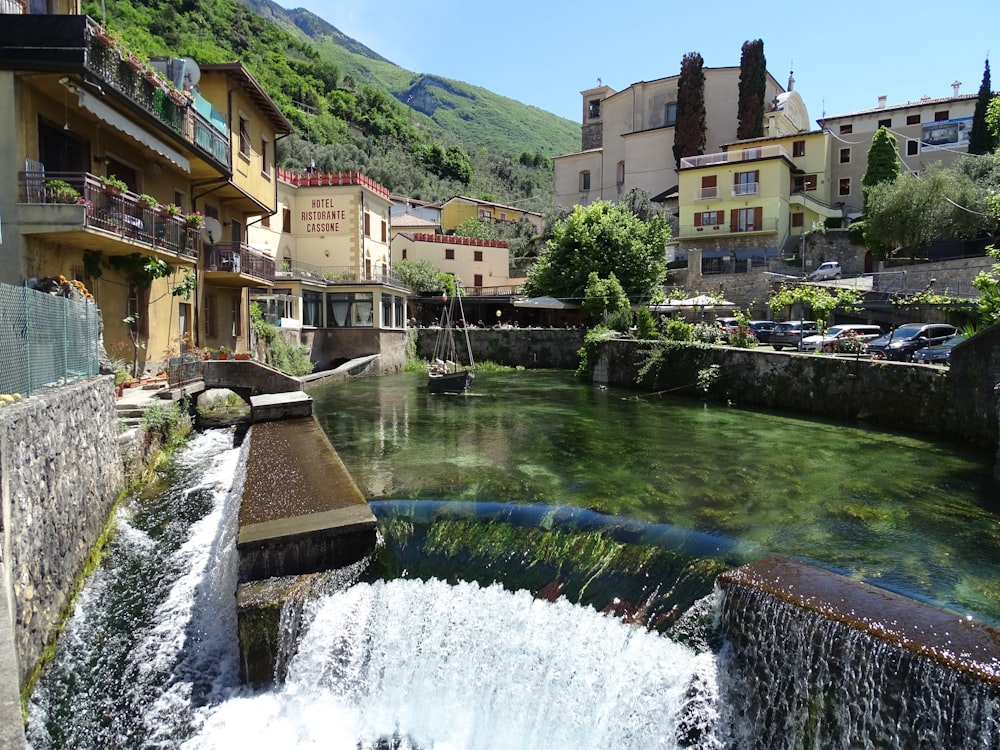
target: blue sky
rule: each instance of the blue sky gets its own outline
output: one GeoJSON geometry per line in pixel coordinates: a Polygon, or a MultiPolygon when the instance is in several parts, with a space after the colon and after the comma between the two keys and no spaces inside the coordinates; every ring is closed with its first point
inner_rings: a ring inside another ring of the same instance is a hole
{"type": "Polygon", "coordinates": [[[464,0],[384,1],[278,0],[286,8],[304,7],[402,68],[463,81],[578,122],[581,117],[581,90],[603,83],[619,91],[634,83],[678,74],[683,54],[698,51],[708,67],[739,66],[743,42],[762,38],[768,70],[783,86],[794,69],[795,87],[804,100],[813,123],[824,114],[837,115],[877,106],[878,95],[887,94],[889,105],[952,95],[952,82],[961,82],[960,94],[978,92],[992,41],[999,60],[991,60],[991,88],[1000,88],[1000,1],[980,0],[945,5],[918,0],[910,2],[751,3],[722,0],[704,4],[637,1],[623,5],[580,0],[571,4],[517,0],[485,5],[464,0]]]}

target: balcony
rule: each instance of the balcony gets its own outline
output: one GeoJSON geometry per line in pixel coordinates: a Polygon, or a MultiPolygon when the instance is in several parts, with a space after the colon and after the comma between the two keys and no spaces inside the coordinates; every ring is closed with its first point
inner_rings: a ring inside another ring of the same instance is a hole
{"type": "Polygon", "coordinates": [[[716,200],[719,196],[719,189],[715,186],[710,187],[704,187],[694,190],[694,201],[716,200]]]}
{"type": "Polygon", "coordinates": [[[700,168],[728,164],[774,158],[785,158],[791,161],[791,156],[784,147],[775,145],[768,146],[745,148],[735,148],[725,152],[685,157],[681,158],[680,169],[700,168]]]}
{"type": "Polygon", "coordinates": [[[275,278],[280,279],[295,279],[315,282],[322,285],[363,284],[379,284],[404,289],[408,288],[401,280],[388,273],[373,271],[365,271],[352,266],[341,267],[331,266],[320,266],[298,261],[292,261],[288,263],[283,263],[281,270],[276,271],[275,278]]]}
{"type": "Polygon", "coordinates": [[[759,223],[745,222],[734,227],[730,224],[721,224],[697,226],[692,224],[679,226],[679,236],[686,239],[697,240],[703,240],[723,236],[776,233],[778,228],[777,218],[764,218],[759,223]]]}
{"type": "Polygon", "coordinates": [[[275,261],[271,256],[238,242],[227,242],[204,247],[206,281],[215,285],[240,287],[263,283],[271,284],[275,279],[275,261]]]}
{"type": "Polygon", "coordinates": [[[89,173],[63,173],[23,172],[19,175],[20,203],[17,222],[22,233],[40,236],[58,236],[59,242],[70,245],[77,244],[84,249],[97,250],[109,255],[122,255],[144,250],[166,260],[196,262],[201,242],[198,230],[187,227],[181,217],[165,215],[159,206],[148,206],[139,201],[139,195],[126,191],[109,191],[99,177],[89,173]]]}
{"type": "Polygon", "coordinates": [[[741,183],[733,186],[731,193],[732,197],[740,197],[751,196],[759,194],[759,183],[741,183]]]}
{"type": "Polygon", "coordinates": [[[93,114],[117,127],[120,122],[135,128],[140,142],[143,126],[169,133],[175,140],[226,172],[231,171],[229,134],[218,130],[192,106],[192,95],[176,89],[158,72],[124,48],[99,25],[87,16],[71,15],[30,15],[6,15],[0,30],[0,69],[77,74],[88,79],[89,87],[77,87],[70,80],[65,83],[79,98],[82,107],[93,109],[93,114]],[[113,104],[131,111],[124,113],[115,108],[113,104]]]}

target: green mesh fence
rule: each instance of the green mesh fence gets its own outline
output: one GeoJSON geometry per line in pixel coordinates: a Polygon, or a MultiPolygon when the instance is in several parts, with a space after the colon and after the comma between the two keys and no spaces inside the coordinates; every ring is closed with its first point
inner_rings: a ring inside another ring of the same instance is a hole
{"type": "Polygon", "coordinates": [[[97,306],[90,302],[75,301],[23,287],[0,284],[0,394],[18,394],[25,397],[98,374],[99,360],[99,315],[97,306]]]}

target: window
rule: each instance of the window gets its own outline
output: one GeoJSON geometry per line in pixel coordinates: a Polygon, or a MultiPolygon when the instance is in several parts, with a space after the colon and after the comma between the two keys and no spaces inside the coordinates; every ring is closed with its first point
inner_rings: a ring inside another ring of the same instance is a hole
{"type": "Polygon", "coordinates": [[[695,200],[710,200],[718,198],[717,175],[702,176],[701,188],[695,192],[695,200]]]}
{"type": "Polygon", "coordinates": [[[842,164],[851,163],[851,148],[841,148],[839,154],[839,162],[842,164]]]}
{"type": "Polygon", "coordinates": [[[474,261],[480,262],[483,261],[483,251],[481,250],[475,250],[474,253],[474,261]]]}
{"type": "Polygon", "coordinates": [[[723,220],[723,211],[705,211],[703,212],[696,212],[694,216],[694,222],[696,227],[709,226],[716,226],[721,224],[723,220]]]}
{"type": "Polygon", "coordinates": [[[242,298],[238,296],[231,297],[231,329],[230,334],[234,339],[240,339],[241,302],[242,298]]]}
{"type": "Polygon", "coordinates": [[[270,144],[266,139],[261,139],[261,170],[264,175],[270,176],[271,167],[270,144]]]}
{"type": "Polygon", "coordinates": [[[373,327],[373,292],[353,292],[351,293],[330,293],[326,295],[326,313],[327,327],[373,327]]]}
{"type": "Polygon", "coordinates": [[[912,114],[907,116],[906,121],[906,125],[913,125],[921,123],[921,118],[920,114],[912,114]]]}
{"type": "Polygon", "coordinates": [[[735,173],[734,178],[733,196],[756,195],[758,192],[759,170],[740,172],[735,173]]]}
{"type": "Polygon", "coordinates": [[[888,129],[892,127],[892,121],[890,117],[886,119],[882,119],[878,121],[878,127],[880,128],[884,127],[888,129]]]}
{"type": "Polygon", "coordinates": [[[204,318],[205,332],[206,336],[210,338],[216,338],[218,334],[217,323],[217,302],[215,294],[206,294],[204,298],[203,310],[202,313],[204,318]]]}
{"type": "Polygon", "coordinates": [[[454,248],[445,248],[445,260],[455,260],[455,252],[454,248]]]}
{"type": "Polygon", "coordinates": [[[806,153],[806,142],[803,140],[793,141],[793,157],[804,157],[806,153]]]}
{"type": "Polygon", "coordinates": [[[582,171],[579,176],[580,191],[582,192],[590,190],[591,176],[589,171],[582,171]]]}
{"type": "Polygon", "coordinates": [[[919,142],[915,140],[907,140],[907,155],[911,156],[919,154],[919,142]]]}
{"type": "Polygon", "coordinates": [[[616,168],[616,184],[619,186],[623,185],[625,181],[625,161],[619,161],[616,168]]]}
{"type": "Polygon", "coordinates": [[[383,219],[381,222],[381,241],[384,243],[387,239],[387,222],[383,219]]]}
{"type": "Polygon", "coordinates": [[[762,228],[762,207],[752,207],[733,210],[731,213],[731,230],[737,232],[748,232],[757,231],[762,228]]]}
{"type": "Polygon", "coordinates": [[[322,327],[322,293],[310,291],[302,291],[302,319],[303,325],[315,327],[322,327]]]}
{"type": "Polygon", "coordinates": [[[475,287],[483,287],[483,274],[474,274],[473,281],[475,287]]]}
{"type": "Polygon", "coordinates": [[[282,207],[282,231],[287,233],[291,233],[291,209],[287,207],[282,207]]]}
{"type": "Polygon", "coordinates": [[[818,181],[816,174],[811,174],[809,175],[798,175],[793,178],[793,190],[796,192],[811,191],[816,190],[818,181]]]}
{"type": "Polygon", "coordinates": [[[588,117],[591,119],[595,119],[600,117],[601,113],[601,102],[597,99],[593,99],[588,102],[588,117]]]}
{"type": "Polygon", "coordinates": [[[666,105],[665,110],[665,126],[672,126],[676,124],[677,116],[677,106],[676,102],[671,102],[666,105]]]}
{"type": "Polygon", "coordinates": [[[938,122],[943,121],[947,121],[949,118],[949,111],[947,110],[939,111],[934,113],[934,120],[938,122]]]}
{"type": "Polygon", "coordinates": [[[842,196],[850,195],[851,191],[851,183],[850,178],[842,178],[839,182],[839,187],[838,194],[842,196]]]}
{"type": "Polygon", "coordinates": [[[241,115],[239,117],[239,151],[242,156],[249,158],[251,149],[250,142],[249,120],[241,115]]]}
{"type": "Polygon", "coordinates": [[[842,124],[839,129],[840,134],[849,134],[853,132],[853,124],[842,124]]]}
{"type": "Polygon", "coordinates": [[[407,248],[404,247],[402,250],[402,259],[405,260],[407,259],[407,248]]]}
{"type": "Polygon", "coordinates": [[[804,212],[796,212],[791,214],[791,226],[794,228],[800,228],[804,226],[804,212]]]}
{"type": "Polygon", "coordinates": [[[364,215],[364,234],[367,238],[371,236],[370,223],[370,214],[366,212],[364,215]]]}
{"type": "Polygon", "coordinates": [[[478,211],[478,219],[486,221],[492,221],[492,210],[485,208],[480,208],[478,211]]]}

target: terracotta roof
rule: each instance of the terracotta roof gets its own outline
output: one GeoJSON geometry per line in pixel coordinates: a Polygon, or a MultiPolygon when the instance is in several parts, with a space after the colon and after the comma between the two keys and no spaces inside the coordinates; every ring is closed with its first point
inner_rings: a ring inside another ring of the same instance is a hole
{"type": "Polygon", "coordinates": [[[403,214],[392,218],[391,223],[393,227],[433,227],[440,226],[440,222],[409,214],[403,214]]]}
{"type": "Polygon", "coordinates": [[[822,123],[831,120],[836,120],[868,114],[875,114],[883,112],[896,111],[964,101],[973,100],[978,97],[978,93],[965,95],[935,98],[929,98],[901,104],[888,105],[861,110],[841,115],[829,116],[821,118],[816,122],[822,123]]]}

